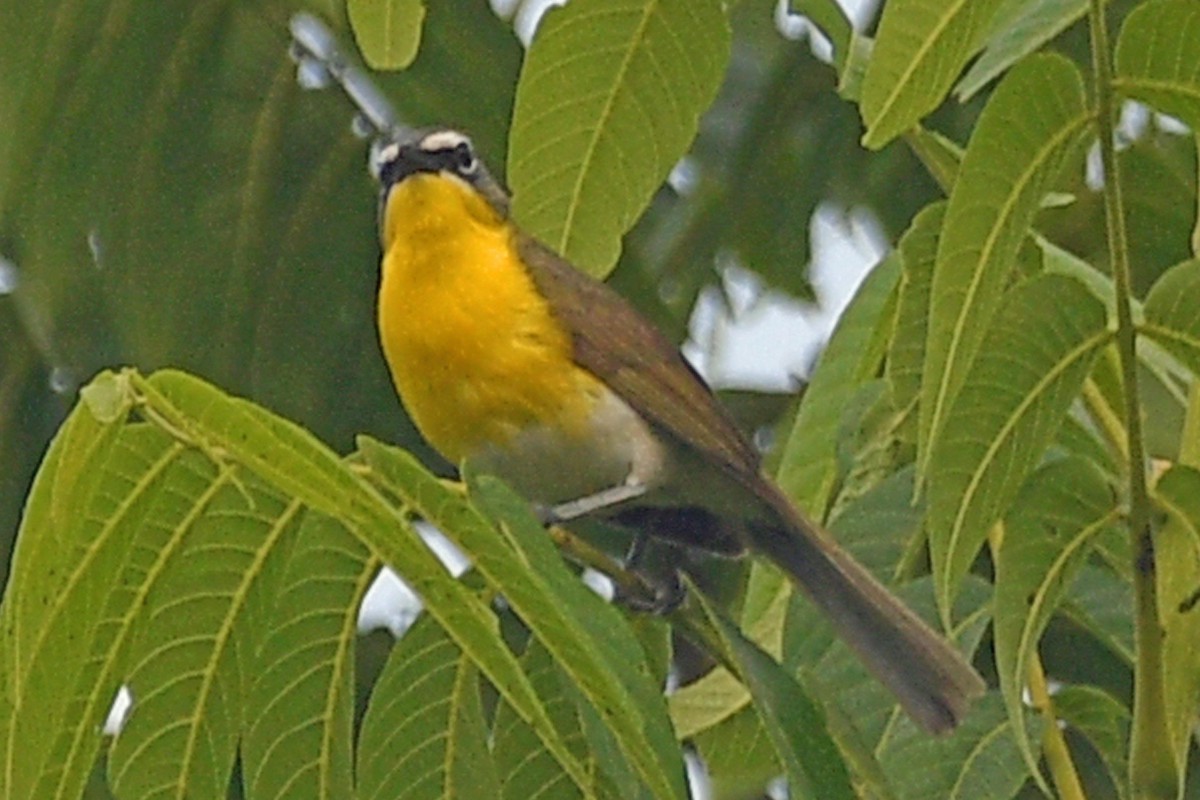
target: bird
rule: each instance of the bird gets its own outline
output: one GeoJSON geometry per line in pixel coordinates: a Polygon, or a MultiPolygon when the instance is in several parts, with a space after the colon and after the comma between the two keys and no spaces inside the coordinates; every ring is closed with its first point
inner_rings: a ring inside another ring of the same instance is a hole
{"type": "Polygon", "coordinates": [[[959,651],[891,593],[763,473],[760,454],[677,347],[615,290],[585,273],[515,224],[510,211],[510,196],[481,161],[469,136],[451,128],[427,128],[391,136],[375,145],[372,169],[380,185],[379,229],[382,254],[376,313],[381,349],[402,404],[424,439],[447,460],[498,476],[531,502],[559,511],[562,516],[594,515],[685,548],[732,557],[754,552],[777,566],[825,614],[835,631],[921,728],[938,735],[953,730],[987,687],[959,651]]]}

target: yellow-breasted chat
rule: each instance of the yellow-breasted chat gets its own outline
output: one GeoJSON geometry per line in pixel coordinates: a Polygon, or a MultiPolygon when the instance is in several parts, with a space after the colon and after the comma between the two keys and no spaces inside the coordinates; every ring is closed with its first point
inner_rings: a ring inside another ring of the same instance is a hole
{"type": "Polygon", "coordinates": [[[508,481],[529,500],[546,505],[566,503],[667,541],[726,555],[760,553],[779,567],[824,612],[838,633],[916,722],[933,733],[953,729],[985,684],[959,653],[889,592],[761,473],[759,455],[676,347],[613,290],[581,272],[512,223],[507,195],[479,160],[468,137],[453,130],[439,129],[406,135],[377,147],[374,167],[382,187],[380,231],[383,254],[377,315],[381,344],[400,398],[420,432],[448,461],[469,462],[508,481]]]}

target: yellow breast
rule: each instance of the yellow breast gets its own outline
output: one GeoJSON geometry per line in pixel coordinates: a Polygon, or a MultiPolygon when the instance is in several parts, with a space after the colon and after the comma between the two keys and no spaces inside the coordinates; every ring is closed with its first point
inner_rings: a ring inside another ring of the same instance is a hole
{"type": "Polygon", "coordinates": [[[467,184],[446,175],[417,174],[392,188],[384,213],[384,253],[378,311],[378,322],[383,350],[400,397],[421,433],[444,456],[455,463],[486,450],[502,448],[532,426],[560,428],[568,435],[584,433],[592,409],[604,388],[572,362],[570,335],[561,328],[519,261],[510,224],[467,184]]]}

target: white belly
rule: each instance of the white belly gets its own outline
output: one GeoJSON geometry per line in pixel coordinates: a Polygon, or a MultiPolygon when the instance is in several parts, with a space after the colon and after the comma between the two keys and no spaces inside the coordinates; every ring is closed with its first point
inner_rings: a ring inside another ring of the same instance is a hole
{"type": "Polygon", "coordinates": [[[666,479],[667,457],[666,449],[643,419],[616,395],[606,391],[593,410],[588,428],[582,436],[570,436],[557,429],[535,426],[519,432],[503,449],[492,446],[470,457],[469,461],[476,469],[500,476],[527,499],[543,504],[555,504],[584,497],[626,483],[640,485],[652,490],[666,479]]]}

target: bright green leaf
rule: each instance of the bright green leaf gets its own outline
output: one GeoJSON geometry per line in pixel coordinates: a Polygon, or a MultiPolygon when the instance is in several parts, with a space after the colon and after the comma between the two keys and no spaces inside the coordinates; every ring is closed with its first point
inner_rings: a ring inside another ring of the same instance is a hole
{"type": "MultiPolygon", "coordinates": [[[[408,518],[384,500],[366,481],[305,430],[246,401],[231,398],[194,377],[172,371],[161,371],[148,379],[136,378],[134,382],[145,403],[174,428],[233,459],[301,502],[344,520],[381,559],[394,568],[423,599],[425,606],[501,694],[529,722],[577,785],[588,786],[587,774],[564,745],[514,657],[498,634],[495,615],[480,598],[450,575],[414,532],[408,518]]],[[[411,470],[401,488],[423,487],[438,481],[410,460],[411,470]]]]}
{"type": "Polygon", "coordinates": [[[331,518],[309,511],[301,524],[268,615],[258,623],[264,635],[253,662],[254,683],[247,698],[246,720],[241,747],[243,782],[249,797],[282,797],[301,784],[318,797],[348,796],[353,790],[352,759],[356,628],[361,601],[380,566],[348,529],[331,518]]]}
{"type": "Polygon", "coordinates": [[[149,586],[140,600],[135,638],[130,646],[126,680],[134,702],[122,732],[115,740],[108,761],[109,783],[118,798],[131,798],[157,795],[215,797],[225,792],[233,766],[249,681],[246,658],[257,648],[256,628],[271,573],[268,562],[281,553],[281,542],[295,528],[299,508],[250,475],[234,475],[232,469],[221,469],[194,450],[172,466],[171,486],[142,528],[138,547],[156,555],[156,561],[147,571],[149,586]]]}
{"type": "Polygon", "coordinates": [[[868,129],[862,141],[867,147],[878,149],[908,129],[942,102],[962,67],[976,50],[980,38],[1001,0],[893,0],[884,5],[872,55],[863,84],[861,110],[868,129]]]}
{"type": "Polygon", "coordinates": [[[929,479],[928,463],[945,418],[999,306],[1016,257],[1042,199],[1051,188],[1063,166],[1076,153],[1091,122],[1078,69],[1065,58],[1055,55],[1029,58],[1010,73],[992,95],[971,138],[949,201],[934,272],[921,395],[918,462],[921,482],[929,479]]]}
{"type": "Polygon", "coordinates": [[[417,621],[396,644],[372,692],[358,744],[357,797],[361,800],[465,800],[500,797],[499,786],[488,744],[478,674],[470,660],[459,650],[435,621],[426,616],[417,621]]]}
{"type": "Polygon", "coordinates": [[[367,64],[375,70],[400,70],[410,65],[417,56],[425,14],[424,0],[347,0],[347,11],[355,38],[367,64]]]}
{"type": "Polygon", "coordinates": [[[1126,19],[1117,42],[1115,65],[1116,86],[1127,96],[1141,100],[1158,110],[1178,117],[1194,129],[1200,128],[1200,8],[1188,0],[1154,0],[1137,7],[1126,19]]]}
{"type": "Polygon", "coordinates": [[[591,275],[605,276],[616,263],[622,238],[694,138],[700,114],[707,108],[720,84],[729,54],[730,34],[722,3],[717,0],[577,0],[547,13],[527,55],[518,84],[510,140],[508,179],[514,193],[514,216],[526,229],[591,275]]]}
{"type": "Polygon", "coordinates": [[[1023,283],[1008,294],[947,417],[928,472],[928,526],[932,563],[941,614],[948,614],[955,591],[991,527],[1002,514],[1055,435],[1071,402],[1075,399],[1098,351],[1109,340],[1104,307],[1079,282],[1058,275],[1044,275],[1023,283]]]}
{"type": "Polygon", "coordinates": [[[78,797],[101,746],[100,729],[123,677],[134,620],[147,590],[158,576],[151,568],[159,552],[134,544],[145,521],[173,528],[175,506],[162,511],[162,497],[170,494],[181,472],[174,467],[185,450],[146,426],[124,429],[120,424],[97,425],[84,405],[77,408],[55,440],[32,491],[4,607],[5,716],[0,724],[4,763],[0,773],[0,797],[78,797]]]}
{"type": "Polygon", "coordinates": [[[601,600],[566,570],[558,553],[525,502],[488,475],[471,482],[472,496],[499,520],[493,524],[455,492],[424,470],[411,456],[361,436],[359,445],[368,463],[408,505],[441,530],[474,560],[477,570],[504,595],[510,606],[546,647],[615,734],[624,755],[658,797],[683,797],[682,757],[666,716],[665,701],[650,680],[649,670],[638,643],[616,609],[601,600]]]}

